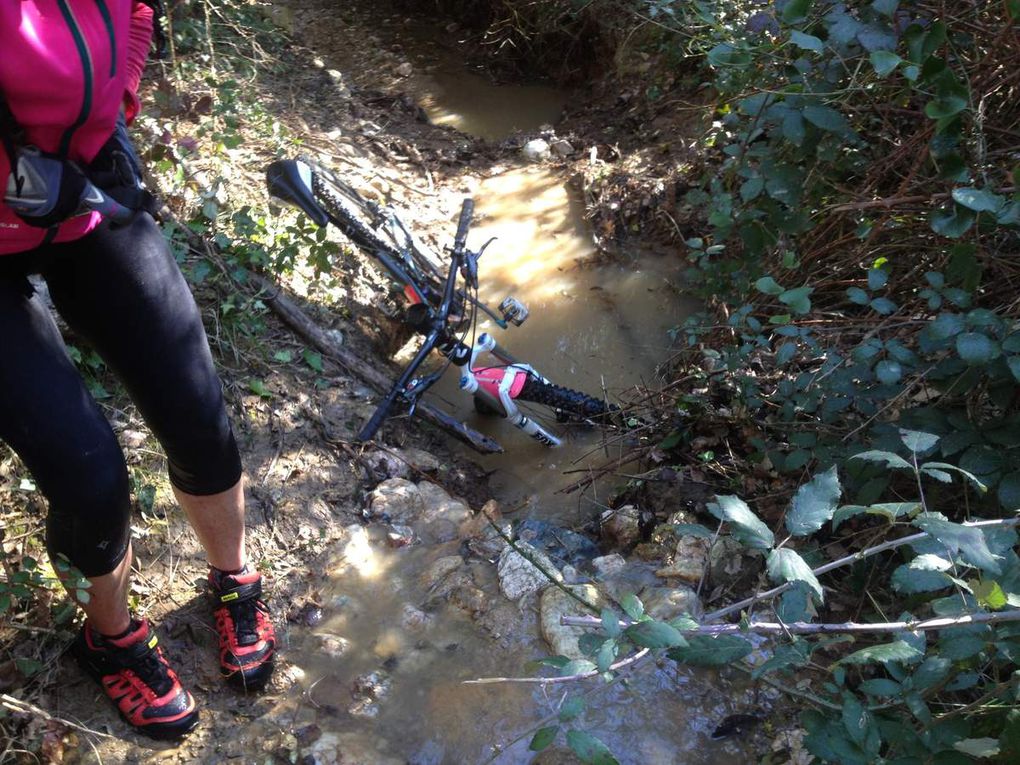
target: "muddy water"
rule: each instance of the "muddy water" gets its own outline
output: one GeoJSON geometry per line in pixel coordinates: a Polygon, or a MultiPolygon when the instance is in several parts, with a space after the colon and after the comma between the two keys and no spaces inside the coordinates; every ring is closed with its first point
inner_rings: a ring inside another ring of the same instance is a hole
{"type": "MultiPolygon", "coordinates": [[[[556,170],[543,166],[519,166],[471,185],[476,204],[476,222],[468,241],[474,248],[496,236],[480,263],[481,297],[493,306],[510,293],[527,303],[532,315],[522,327],[501,331],[490,322],[482,325],[521,360],[530,363],[555,383],[601,397],[605,391],[612,399],[634,385],[655,383],[655,368],[669,356],[668,330],[678,325],[691,309],[677,294],[676,260],[647,253],[625,264],[591,265],[592,247],[582,201],[556,170]]],[[[553,421],[544,423],[565,438],[563,446],[549,450],[501,420],[474,414],[472,402],[457,390],[456,375],[446,377],[439,393],[466,421],[502,443],[507,453],[479,460],[494,472],[490,483],[505,505],[566,525],[576,525],[601,505],[600,493],[564,494],[558,491],[578,478],[581,470],[621,448],[618,440],[603,447],[604,434],[584,427],[565,431],[553,421]]]]}
{"type": "MultiPolygon", "coordinates": [[[[424,765],[494,763],[571,763],[570,755],[538,759],[528,750],[529,730],[554,709],[565,693],[586,691],[591,685],[544,689],[534,685],[466,685],[463,681],[479,677],[528,675],[525,663],[550,652],[539,633],[534,599],[515,605],[501,596],[492,562],[469,556],[461,567],[486,603],[466,610],[455,595],[438,599],[424,576],[437,559],[462,553],[461,541],[391,548],[381,525],[371,525],[362,540],[338,553],[338,563],[325,570],[322,597],[326,619],[311,630],[298,630],[287,657],[303,670],[304,693],[298,711],[313,714],[323,752],[344,752],[335,761],[424,765]],[[357,679],[369,673],[385,675],[390,689],[378,705],[358,706],[357,679]],[[322,646],[334,635],[349,641],[342,657],[329,657],[322,646]]],[[[481,263],[483,299],[496,304],[509,292],[528,303],[533,315],[523,327],[497,333],[501,343],[556,382],[596,394],[604,390],[613,395],[654,378],[656,365],[669,355],[666,331],[680,322],[690,308],[677,297],[678,278],[671,258],[635,253],[624,265],[591,265],[592,250],[581,199],[555,167],[519,162],[464,178],[462,192],[476,199],[476,223],[469,242],[474,248],[496,235],[481,263]]],[[[753,758],[741,741],[711,741],[710,730],[726,715],[747,711],[748,694],[715,673],[648,667],[625,682],[589,695],[586,713],[572,726],[597,732],[623,763],[657,765],[750,762],[753,758]]],[[[603,456],[600,433],[584,430],[567,433],[565,446],[551,451],[499,421],[475,416],[472,403],[457,390],[455,375],[448,375],[436,393],[473,425],[502,441],[508,453],[482,460],[493,472],[490,487],[515,517],[531,516],[571,527],[598,512],[606,487],[580,498],[555,491],[578,476],[565,473],[603,456]]],[[[515,130],[534,131],[557,118],[566,96],[543,87],[500,87],[450,63],[448,55],[423,47],[420,26],[398,40],[417,72],[408,83],[432,121],[496,141],[515,130]]],[[[656,578],[638,565],[634,590],[656,578]]]]}

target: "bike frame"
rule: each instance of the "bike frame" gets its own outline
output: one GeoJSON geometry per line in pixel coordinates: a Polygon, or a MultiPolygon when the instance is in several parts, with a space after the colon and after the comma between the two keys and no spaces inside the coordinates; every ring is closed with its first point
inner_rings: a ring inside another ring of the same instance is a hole
{"type": "MultiPolygon", "coordinates": [[[[460,369],[460,389],[477,398],[532,438],[549,447],[560,446],[561,439],[521,412],[515,401],[530,376],[549,382],[530,365],[517,361],[486,332],[470,348],[450,329],[449,318],[455,299],[459,296],[463,305],[471,304],[488,315],[503,329],[508,323],[466,290],[458,294],[456,287],[458,273],[463,274],[469,286],[477,287],[477,260],[481,252],[473,253],[465,247],[473,204],[470,199],[465,199],[439,307],[435,306],[436,290],[417,281],[414,275],[420,271],[411,254],[413,247],[426,262],[434,259],[408,230],[390,207],[377,206],[375,228],[392,227],[394,242],[403,242],[381,249],[354,242],[376,260],[402,289],[409,304],[421,306],[428,311],[417,323],[407,322],[426,338],[377,410],[388,412],[401,396],[410,401],[412,414],[419,395],[439,378],[437,374],[415,377],[417,370],[434,348],[460,369]],[[478,360],[485,353],[500,361],[499,365],[484,365],[478,360]]],[[[285,201],[301,208],[319,225],[332,224],[347,235],[346,225],[313,195],[311,178],[316,169],[304,161],[285,160],[281,162],[290,179],[301,185],[286,184],[278,188],[285,201]]],[[[358,436],[359,440],[370,440],[383,420],[374,416],[358,436]]],[[[323,176],[328,184],[332,173],[324,172],[323,176]]]]}

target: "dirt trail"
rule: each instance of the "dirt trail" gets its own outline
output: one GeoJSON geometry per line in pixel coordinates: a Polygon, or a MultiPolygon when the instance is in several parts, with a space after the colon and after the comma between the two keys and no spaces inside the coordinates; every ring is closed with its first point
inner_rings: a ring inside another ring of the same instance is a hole
{"type": "MultiPolygon", "coordinates": [[[[443,438],[421,426],[388,425],[385,449],[361,453],[347,444],[374,408],[375,395],[327,360],[322,374],[299,364],[272,364],[263,378],[271,399],[251,392],[250,371],[218,334],[217,305],[203,303],[246,465],[249,537],[253,557],[272,577],[272,601],[282,647],[277,672],[265,694],[243,698],[225,687],[217,675],[215,638],[202,592],[203,558],[164,481],[157,447],[130,407],[116,421],[136,468],[159,487],[152,509],[137,520],[135,592],[142,612],[158,625],[165,650],[204,708],[202,726],[179,746],[156,744],[128,733],[91,681],[53,653],[46,658],[50,682],[39,706],[112,737],[73,733],[53,725],[52,750],[68,762],[183,762],[434,763],[482,761],[479,742],[507,742],[531,716],[537,699],[529,690],[465,691],[459,681],[478,674],[519,674],[524,652],[533,657],[549,651],[538,635],[534,612],[500,598],[493,561],[501,554],[477,518],[437,524],[429,520],[432,511],[449,516],[458,496],[477,511],[489,496],[482,471],[451,452],[443,438]],[[419,544],[404,551],[387,531],[395,513],[391,507],[366,528],[372,516],[369,493],[380,480],[395,476],[442,484],[407,522],[419,544]],[[373,721],[390,685],[406,694],[425,670],[450,676],[428,687],[428,698],[409,701],[381,728],[373,721]],[[457,731],[471,731],[473,742],[458,750],[457,731]]],[[[302,43],[286,53],[292,67],[270,83],[264,98],[276,104],[306,149],[345,169],[345,178],[367,196],[386,197],[442,245],[464,195],[517,160],[523,137],[490,144],[429,122],[409,93],[421,84],[418,59],[378,31],[381,24],[400,25],[400,16],[383,19],[371,4],[315,2],[276,6],[272,15],[302,43]]],[[[651,725],[645,741],[628,753],[630,762],[704,762],[739,757],[744,750],[732,744],[704,752],[711,721],[735,710],[745,693],[719,678],[692,683],[674,673],[649,673],[647,694],[668,688],[674,692],[646,719],[623,690],[612,695],[624,713],[598,709],[597,718],[624,746],[634,726],[651,725]]],[[[389,343],[386,316],[374,308],[382,282],[365,264],[351,260],[339,289],[353,313],[307,308],[323,326],[340,331],[348,344],[374,356],[389,343]]],[[[304,345],[272,320],[263,339],[268,353],[289,349],[299,356],[304,345]]],[[[259,184],[267,149],[236,170],[238,183],[259,184]]],[[[625,584],[631,589],[657,584],[648,564],[625,584]]],[[[529,762],[525,740],[498,762],[529,762]]],[[[559,750],[535,762],[574,762],[559,750]]],[[[316,288],[296,280],[289,286],[318,298],[316,288]]]]}

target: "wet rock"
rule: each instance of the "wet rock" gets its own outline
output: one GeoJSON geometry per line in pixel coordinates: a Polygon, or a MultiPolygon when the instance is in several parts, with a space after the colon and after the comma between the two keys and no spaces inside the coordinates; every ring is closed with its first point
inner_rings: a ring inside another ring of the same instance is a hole
{"type": "Polygon", "coordinates": [[[278,669],[276,674],[284,686],[291,686],[300,682],[305,678],[306,674],[301,668],[296,665],[291,664],[281,669],[278,669]]]}
{"type": "Polygon", "coordinates": [[[306,747],[316,741],[322,736],[322,732],[318,725],[314,724],[309,724],[301,727],[294,731],[296,742],[299,746],[306,747]]]}
{"type": "Polygon", "coordinates": [[[563,567],[562,574],[564,583],[569,584],[575,584],[583,582],[589,578],[582,575],[575,567],[568,565],[563,567]]]}
{"type": "Polygon", "coordinates": [[[633,556],[645,561],[653,561],[657,563],[669,557],[670,550],[666,546],[659,542],[641,542],[634,547],[632,552],[633,556]]]}
{"type": "Polygon", "coordinates": [[[709,553],[709,574],[712,582],[717,585],[732,582],[740,576],[745,563],[745,559],[747,551],[740,543],[728,536],[721,536],[712,546],[709,553]]]}
{"type": "Polygon", "coordinates": [[[684,585],[679,585],[675,587],[646,587],[640,592],[639,596],[645,607],[645,613],[655,619],[667,621],[686,613],[697,619],[702,615],[703,611],[699,598],[694,590],[684,585]]]}
{"type": "Polygon", "coordinates": [[[613,554],[596,558],[592,560],[592,566],[597,578],[602,579],[606,579],[623,570],[626,566],[626,561],[618,552],[613,554]]]}
{"type": "MultiPolygon", "coordinates": [[[[586,631],[581,628],[560,625],[560,617],[564,615],[579,616],[592,614],[573,598],[559,588],[551,585],[542,592],[540,603],[540,623],[542,635],[551,648],[554,655],[562,655],[572,659],[584,658],[577,641],[586,631]]],[[[571,591],[599,610],[605,605],[604,599],[592,584],[567,586],[571,591]]]]}
{"type": "Polygon", "coordinates": [[[600,518],[600,526],[602,537],[607,543],[623,549],[629,548],[639,541],[641,536],[640,525],[640,512],[634,505],[625,505],[617,509],[605,511],[600,518]]]}
{"type": "Polygon", "coordinates": [[[320,604],[309,599],[308,601],[296,603],[288,610],[287,619],[290,623],[295,623],[310,627],[317,626],[324,619],[324,613],[320,604]]]}
{"type": "Polygon", "coordinates": [[[528,141],[522,149],[523,156],[529,161],[534,162],[541,162],[550,159],[550,145],[546,140],[539,138],[528,141]]]}
{"type": "Polygon", "coordinates": [[[438,559],[432,563],[426,571],[422,574],[421,581],[424,588],[428,591],[434,591],[452,573],[462,567],[464,563],[463,559],[459,556],[447,556],[438,559]]]}
{"type": "Polygon", "coordinates": [[[472,616],[477,617],[489,610],[490,596],[476,586],[468,583],[464,584],[451,590],[449,597],[450,603],[472,616]]]}
{"type": "Polygon", "coordinates": [[[363,455],[362,459],[373,472],[387,478],[400,478],[409,479],[413,476],[420,473],[435,473],[439,467],[438,459],[424,450],[413,448],[393,448],[373,450],[363,455]]]}
{"type": "Polygon", "coordinates": [[[519,525],[517,531],[519,538],[545,553],[559,568],[568,565],[579,567],[601,554],[598,546],[584,535],[547,522],[530,518],[519,525]]]}
{"type": "Polygon", "coordinates": [[[421,516],[425,509],[425,502],[417,485],[408,480],[401,478],[391,478],[377,485],[371,494],[368,515],[372,518],[386,518],[399,524],[405,524],[421,516]]]}
{"type": "Polygon", "coordinates": [[[412,75],[414,70],[412,65],[408,62],[404,62],[399,65],[396,70],[398,75],[404,77],[408,77],[412,75]]]}
{"type": "Polygon", "coordinates": [[[399,548],[411,545],[416,541],[414,530],[410,526],[394,525],[387,534],[387,545],[392,548],[399,548]]]}
{"type": "Polygon", "coordinates": [[[508,545],[501,555],[497,567],[500,590],[508,599],[516,601],[525,596],[537,592],[549,583],[550,575],[557,581],[562,581],[562,576],[550,559],[544,554],[525,542],[518,542],[517,546],[521,552],[508,545]]]}
{"type": "Polygon", "coordinates": [[[696,585],[703,579],[708,568],[711,540],[702,537],[690,536],[682,536],[678,541],[670,563],[666,566],[656,571],[656,575],[663,578],[677,578],[696,585]]]}
{"type": "Polygon", "coordinates": [[[433,620],[432,616],[410,604],[404,604],[401,613],[401,624],[403,628],[409,631],[419,632],[428,628],[431,624],[433,620]]]}
{"type": "Polygon", "coordinates": [[[388,696],[392,682],[388,675],[382,672],[373,672],[357,677],[352,686],[352,694],[356,699],[348,708],[348,712],[352,716],[371,719],[377,717],[380,711],[381,702],[388,696]]]}
{"type": "Polygon", "coordinates": [[[458,526],[462,523],[472,518],[473,514],[468,506],[459,500],[452,498],[449,493],[436,484],[423,480],[418,486],[420,496],[424,504],[424,510],[420,520],[427,525],[439,520],[458,526]]]}
{"type": "Polygon", "coordinates": [[[337,659],[342,657],[348,650],[350,646],[350,642],[346,639],[337,635],[326,633],[318,633],[314,635],[316,643],[316,650],[330,658],[337,659]]]}
{"type": "Polygon", "coordinates": [[[566,158],[573,154],[575,151],[574,147],[565,139],[556,139],[551,142],[550,147],[553,154],[561,158],[566,158]]]}

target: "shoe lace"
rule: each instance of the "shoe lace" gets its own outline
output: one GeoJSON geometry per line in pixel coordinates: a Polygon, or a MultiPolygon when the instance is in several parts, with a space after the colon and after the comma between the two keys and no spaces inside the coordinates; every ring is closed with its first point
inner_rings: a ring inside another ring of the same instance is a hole
{"type": "Polygon", "coordinates": [[[265,604],[260,600],[255,599],[231,603],[227,605],[234,627],[234,634],[239,646],[244,646],[252,645],[258,641],[258,612],[267,610],[265,604]]]}

